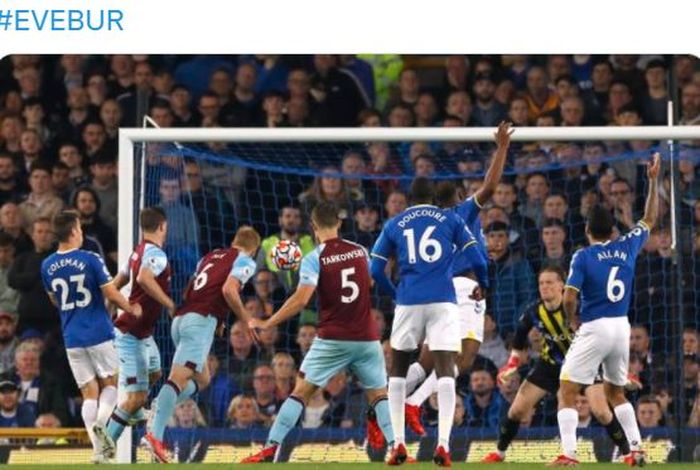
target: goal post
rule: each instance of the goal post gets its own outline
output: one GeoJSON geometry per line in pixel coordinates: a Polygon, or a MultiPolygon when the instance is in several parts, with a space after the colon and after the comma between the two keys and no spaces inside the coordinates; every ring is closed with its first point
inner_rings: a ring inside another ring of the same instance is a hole
{"type": "MultiPolygon", "coordinates": [[[[267,229],[262,238],[269,237],[277,226],[277,212],[293,202],[303,210],[308,207],[299,197],[299,188],[307,189],[323,177],[326,166],[339,168],[339,163],[348,152],[359,152],[368,160],[364,143],[386,142],[408,155],[408,143],[493,143],[496,128],[133,128],[122,128],[119,132],[118,164],[119,218],[118,243],[120,265],[126,262],[138,237],[138,210],[158,199],[157,176],[143,164],[147,154],[177,156],[177,177],[186,178],[185,163],[195,161],[204,173],[214,175],[203,184],[215,187],[217,196],[199,209],[205,213],[201,219],[192,207],[191,220],[193,224],[217,226],[195,242],[194,253],[203,254],[205,247],[214,246],[234,228],[223,225],[247,223],[267,229]],[[226,187],[228,178],[239,168],[244,169],[235,190],[226,187]],[[228,208],[236,214],[223,221],[222,207],[228,208]],[[223,143],[221,151],[207,147],[206,143],[223,143]],[[229,191],[240,191],[240,197],[230,196],[229,191]],[[223,199],[216,206],[209,204],[217,198],[223,199]]],[[[590,142],[656,141],[668,163],[666,167],[673,182],[678,173],[678,158],[682,151],[676,143],[684,141],[700,141],[700,126],[640,126],[636,127],[537,127],[515,128],[512,142],[574,143],[581,147],[590,142]]],[[[639,320],[658,336],[669,361],[683,360],[671,347],[679,348],[683,326],[682,312],[685,300],[700,306],[700,294],[678,290],[683,295],[644,297],[639,320]]],[[[651,290],[671,278],[682,279],[681,268],[663,264],[643,268],[640,275],[651,290]]],[[[562,169],[586,166],[582,156],[580,161],[571,161],[559,166],[509,168],[507,176],[516,182],[521,176],[541,171],[549,178],[563,178],[562,169]]],[[[475,430],[466,427],[456,432],[467,440],[482,443],[473,446],[466,460],[471,462],[479,452],[489,451],[495,435],[492,428],[475,430]]],[[[399,173],[366,175],[333,173],[329,178],[343,179],[343,185],[353,179],[368,181],[396,178],[398,189],[405,189],[413,174],[405,168],[399,173]]],[[[522,232],[523,257],[539,266],[536,254],[545,249],[539,244],[539,231],[534,237],[522,232]]],[[[134,460],[132,434],[127,432],[119,442],[118,459],[121,463],[134,460]]],[[[603,156],[601,161],[612,166],[622,161],[637,171],[637,164],[644,152],[632,153],[610,158],[603,156]]],[[[677,228],[681,222],[674,214],[670,234],[673,248],[682,249],[686,232],[677,228]]],[[[681,365],[674,371],[667,367],[662,383],[674,397],[681,397],[682,393],[672,379],[681,365]]],[[[436,179],[471,179],[475,174],[461,171],[435,172],[436,179]]],[[[495,320],[509,332],[516,323],[512,308],[495,320]]],[[[368,205],[384,213],[384,199],[380,204],[360,202],[351,206],[347,221],[353,226],[353,211],[368,205]]],[[[301,444],[287,454],[290,461],[304,461],[306,448],[301,444]]],[[[557,434],[555,429],[525,433],[533,439],[550,439],[557,434]]],[[[671,212],[686,201],[674,192],[669,200],[671,212]]],[[[207,436],[220,435],[222,440],[232,439],[230,430],[212,431],[207,436]]],[[[695,148],[687,158],[696,163],[700,160],[700,149],[695,148]]],[[[307,434],[302,430],[294,435],[297,443],[305,442],[307,434]]],[[[321,442],[322,430],[316,430],[313,442],[321,442]]],[[[552,185],[561,188],[568,187],[560,181],[551,180],[552,185]]],[[[279,334],[295,335],[301,320],[294,330],[284,331],[279,334]]],[[[567,249],[572,250],[575,244],[568,234],[567,249]]],[[[654,461],[660,461],[668,457],[662,450],[654,461]]],[[[524,458],[535,458],[522,448],[524,458]]],[[[488,152],[483,153],[482,163],[488,159],[488,152]]],[[[694,262],[694,254],[683,262],[694,262]]],[[[681,423],[672,428],[680,433],[681,423]]],[[[675,439],[669,446],[681,446],[675,439]]],[[[537,295],[534,283],[531,294],[537,295]]],[[[661,435],[649,433],[655,439],[661,435]]],[[[164,369],[170,365],[164,360],[164,369]]]]}

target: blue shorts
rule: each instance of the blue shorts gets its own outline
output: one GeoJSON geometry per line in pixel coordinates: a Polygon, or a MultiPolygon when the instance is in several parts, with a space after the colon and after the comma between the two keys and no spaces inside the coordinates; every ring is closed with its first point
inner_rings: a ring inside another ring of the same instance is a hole
{"type": "Polygon", "coordinates": [[[326,386],[330,379],[342,370],[347,369],[357,377],[366,390],[380,389],[387,386],[386,371],[383,350],[379,341],[350,341],[321,339],[317,337],[313,342],[300,367],[306,381],[320,387],[326,386]]]}
{"type": "Polygon", "coordinates": [[[123,333],[118,329],[115,328],[115,344],[119,359],[119,385],[128,392],[134,392],[147,391],[149,388],[149,374],[160,370],[161,364],[159,350],[152,336],[142,339],[137,338],[131,334],[123,333]]]}
{"type": "Polygon", "coordinates": [[[171,328],[171,335],[176,348],[173,360],[173,364],[184,366],[196,372],[201,373],[204,367],[207,362],[207,358],[210,351],[217,325],[217,319],[212,316],[205,316],[195,313],[188,313],[174,319],[171,328]]]}

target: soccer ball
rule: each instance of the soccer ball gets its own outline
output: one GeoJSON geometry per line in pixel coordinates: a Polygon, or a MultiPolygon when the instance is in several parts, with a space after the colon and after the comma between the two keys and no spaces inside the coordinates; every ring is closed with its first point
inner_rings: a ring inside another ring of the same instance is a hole
{"type": "Polygon", "coordinates": [[[301,249],[297,243],[285,240],[280,240],[277,244],[271,251],[271,257],[274,264],[278,269],[286,271],[293,271],[298,269],[302,258],[302,253],[301,249]]]}

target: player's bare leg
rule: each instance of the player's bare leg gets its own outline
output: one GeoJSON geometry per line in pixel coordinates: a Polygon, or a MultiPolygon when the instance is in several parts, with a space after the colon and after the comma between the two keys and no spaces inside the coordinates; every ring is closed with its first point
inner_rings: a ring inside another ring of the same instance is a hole
{"type": "Polygon", "coordinates": [[[575,408],[576,398],[580,392],[582,386],[578,383],[562,380],[557,394],[559,410],[557,416],[563,452],[550,466],[567,466],[577,464],[576,453],[577,448],[576,435],[576,431],[578,423],[578,413],[575,408]]]}
{"type": "Polygon", "coordinates": [[[525,380],[520,387],[508,411],[506,419],[500,423],[499,430],[499,436],[497,446],[497,451],[488,454],[482,461],[482,463],[495,463],[504,461],[507,449],[519,430],[520,424],[541,399],[549,392],[525,380]]]}
{"type": "Polygon", "coordinates": [[[451,351],[432,351],[435,364],[435,371],[437,378],[438,418],[438,444],[433,459],[436,464],[440,466],[451,466],[451,458],[449,452],[449,444],[451,431],[454,419],[454,414],[456,403],[456,395],[454,371],[456,353],[451,351]]]}
{"type": "Polygon", "coordinates": [[[644,453],[641,449],[641,437],[635,414],[634,409],[625,396],[624,391],[624,387],[612,384],[606,381],[604,385],[605,394],[610,404],[613,408],[615,415],[620,423],[629,442],[630,450],[630,454],[625,457],[625,463],[631,466],[642,466],[646,463],[644,453]]]}
{"type": "Polygon", "coordinates": [[[278,448],[291,429],[293,429],[301,416],[308,401],[313,395],[319,387],[309,382],[299,375],[294,388],[290,395],[285,401],[282,406],[274,421],[266,442],[262,450],[256,454],[242,460],[241,463],[258,463],[273,462],[278,448]]]}
{"type": "Polygon", "coordinates": [[[620,455],[627,456],[630,452],[630,447],[624,431],[620,423],[611,409],[605,394],[603,384],[597,383],[586,388],[585,393],[591,407],[591,411],[597,421],[605,427],[608,434],[611,439],[619,449],[620,455]]]}
{"type": "Polygon", "coordinates": [[[151,428],[144,437],[143,443],[147,446],[156,459],[166,464],[169,459],[168,453],[163,441],[163,437],[167,421],[171,418],[177,403],[185,400],[207,386],[210,380],[209,372],[205,362],[202,372],[198,372],[193,368],[177,364],[173,365],[168,379],[160,390],[151,428]]]}
{"type": "Polygon", "coordinates": [[[366,394],[369,405],[370,417],[368,420],[368,439],[370,446],[376,449],[381,449],[386,441],[390,448],[394,446],[394,433],[391,422],[391,415],[389,411],[388,393],[385,387],[380,389],[374,389],[366,390],[366,394]]]}

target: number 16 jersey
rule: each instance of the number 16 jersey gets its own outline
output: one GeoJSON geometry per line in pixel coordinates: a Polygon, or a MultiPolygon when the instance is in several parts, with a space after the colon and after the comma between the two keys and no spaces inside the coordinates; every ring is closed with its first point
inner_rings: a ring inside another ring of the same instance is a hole
{"type": "Polygon", "coordinates": [[[416,305],[445,302],[456,303],[455,291],[452,279],[455,253],[476,242],[462,219],[451,210],[441,209],[434,205],[414,205],[388,221],[385,225],[372,250],[372,256],[387,260],[395,255],[400,277],[396,300],[397,305],[416,305]]]}
{"type": "Polygon", "coordinates": [[[569,275],[567,281],[566,286],[581,292],[580,320],[583,323],[602,318],[606,318],[627,316],[632,294],[636,260],[639,253],[649,235],[649,228],[644,222],[640,221],[629,232],[615,240],[596,244],[578,250],[572,258],[569,275]]]}

